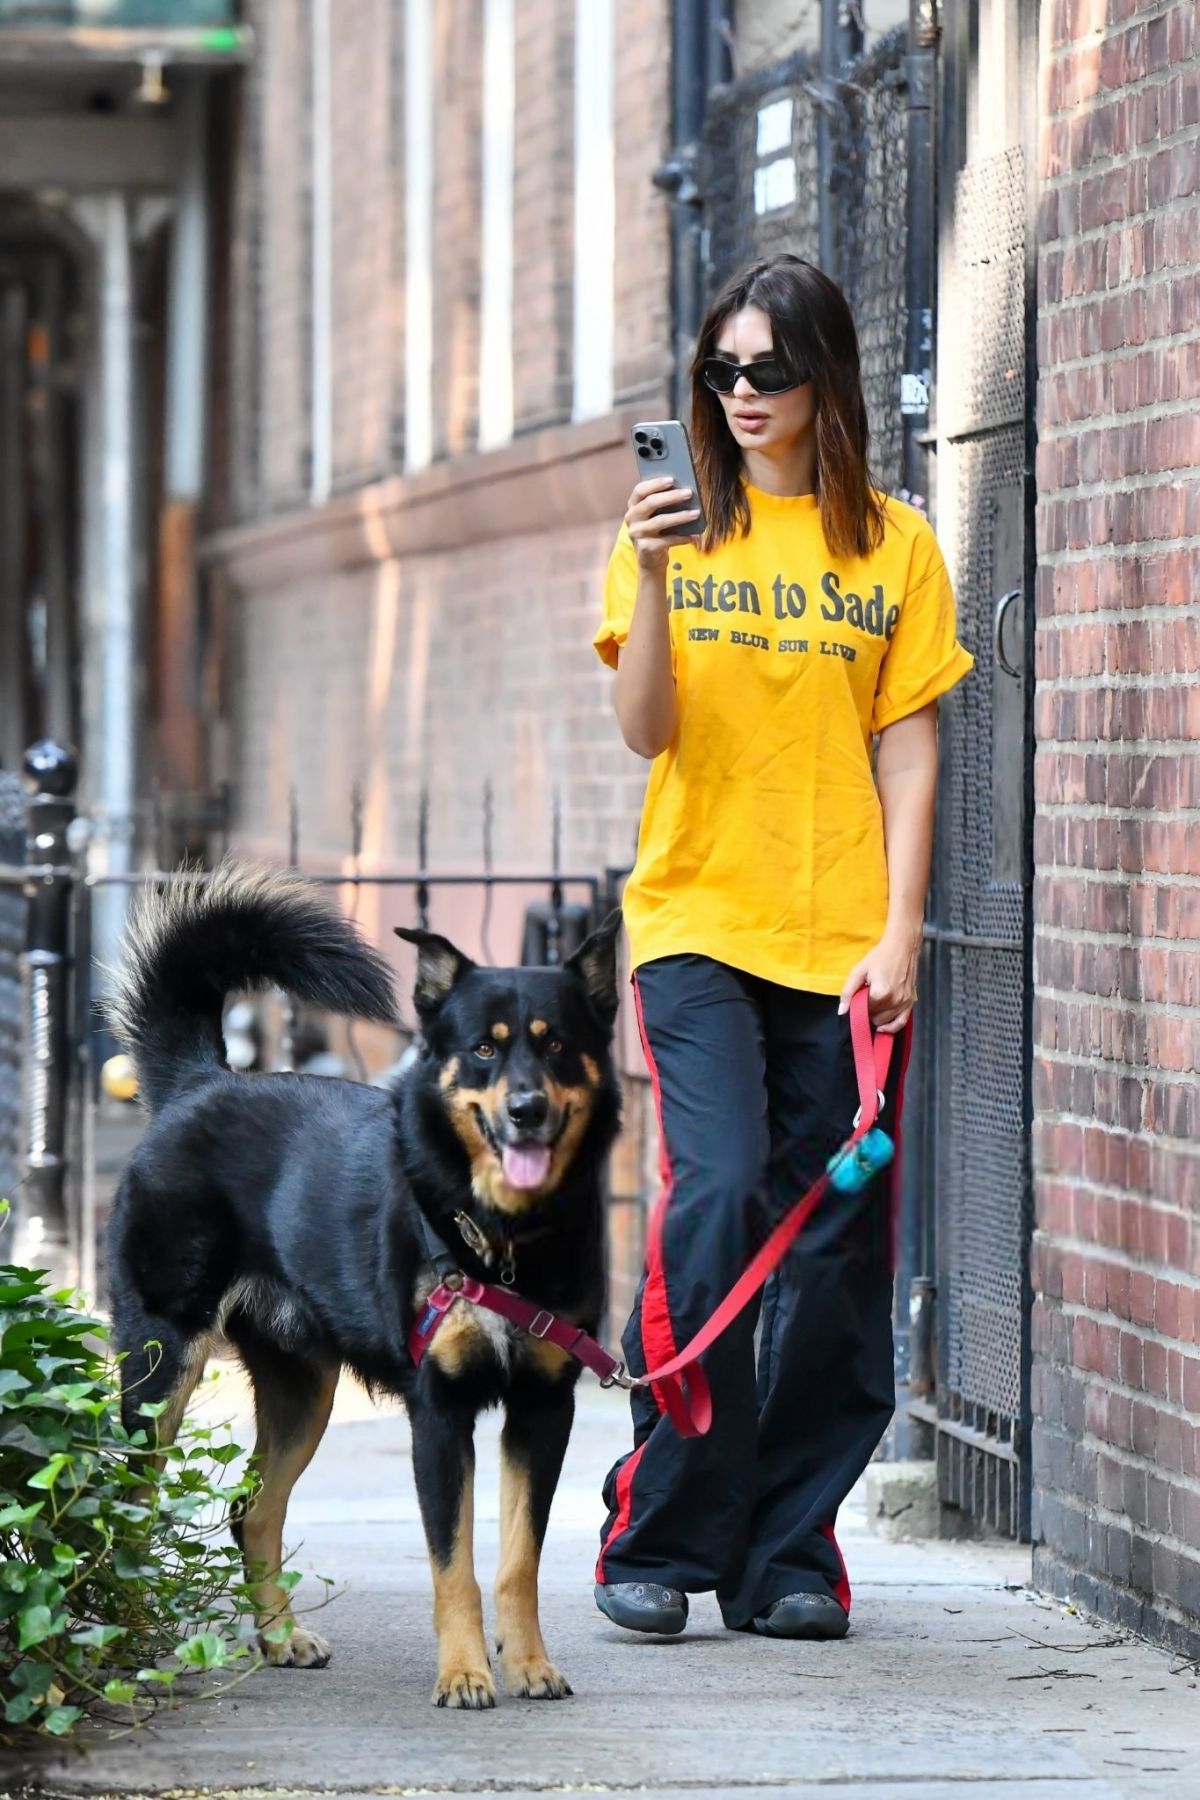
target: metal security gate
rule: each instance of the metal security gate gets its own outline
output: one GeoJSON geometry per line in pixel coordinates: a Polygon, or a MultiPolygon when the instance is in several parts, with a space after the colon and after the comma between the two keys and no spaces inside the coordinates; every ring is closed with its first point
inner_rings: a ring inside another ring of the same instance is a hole
{"type": "MultiPolygon", "coordinates": [[[[129,1104],[125,1070],[107,1061],[117,1048],[103,1022],[94,945],[101,908],[123,914],[135,890],[206,878],[195,871],[147,869],[118,875],[89,874],[73,844],[75,764],[71,754],[44,742],[26,754],[27,784],[0,771],[0,1198],[12,1200],[14,1213],[0,1256],[32,1257],[103,1305],[106,1278],[98,1247],[120,1172],[145,1127],[141,1110],[129,1104]]],[[[350,795],[351,858],[342,870],[308,872],[308,878],[336,892],[352,918],[358,919],[360,898],[429,928],[431,907],[464,890],[478,896],[477,947],[456,932],[456,939],[485,964],[561,964],[617,901],[624,871],[572,872],[561,866],[561,807],[554,798],[549,868],[520,872],[495,870],[491,842],[492,794],[485,782],[481,802],[483,865],[474,871],[428,869],[429,795],[420,796],[412,873],[373,873],[362,870],[362,797],[357,785],[350,795]],[[519,940],[494,926],[493,907],[501,893],[510,897],[504,924],[518,927],[519,940]]],[[[283,994],[231,1006],[223,1022],[230,1065],[242,1069],[289,1069],[370,1079],[352,1021],[333,1020],[283,994]]],[[[300,871],[300,817],[294,792],[289,805],[287,866],[300,871]]],[[[394,1048],[399,1059],[417,1030],[402,996],[394,1048]]],[[[394,1078],[395,1066],[374,1079],[394,1078]]]]}
{"type": "Polygon", "coordinates": [[[884,35],[869,51],[846,62],[836,79],[822,76],[821,58],[807,51],[717,89],[709,97],[699,166],[707,241],[705,283],[709,296],[738,268],[759,257],[787,250],[818,264],[839,281],[851,305],[859,331],[864,386],[870,419],[874,473],[886,492],[901,493],[903,436],[900,397],[905,358],[905,284],[908,171],[908,94],[907,31],[902,28],[884,35]]]}
{"type": "Polygon", "coordinates": [[[938,836],[930,927],[933,1128],[929,1135],[935,1181],[936,1436],[940,1498],[993,1529],[1024,1538],[1029,1531],[1030,941],[1032,748],[1033,452],[1033,174],[1027,150],[1037,19],[1024,0],[972,0],[953,14],[944,63],[938,357],[938,532],[955,581],[963,639],[976,656],[976,671],[943,707],[938,836]]]}
{"type": "MultiPolygon", "coordinates": [[[[25,947],[25,899],[17,886],[0,886],[0,1199],[14,1199],[20,1172],[22,1093],[22,958],[25,947]]],[[[0,864],[21,865],[25,856],[25,795],[19,776],[0,770],[0,864]]],[[[0,1252],[0,1263],[7,1259],[0,1252]]]]}

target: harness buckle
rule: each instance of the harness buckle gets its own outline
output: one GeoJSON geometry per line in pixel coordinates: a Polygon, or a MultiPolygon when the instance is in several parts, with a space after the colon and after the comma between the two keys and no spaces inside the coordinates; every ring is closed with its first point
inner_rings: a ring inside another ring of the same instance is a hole
{"type": "Polygon", "coordinates": [[[541,1310],[526,1328],[530,1335],[540,1340],[544,1340],[555,1321],[555,1316],[549,1311],[541,1310]]]}
{"type": "Polygon", "coordinates": [[[631,1392],[641,1384],[640,1379],[630,1376],[623,1361],[619,1361],[615,1369],[608,1376],[599,1378],[600,1387],[607,1389],[616,1386],[624,1390],[631,1392]]]}
{"type": "MultiPolygon", "coordinates": [[[[882,1114],[886,1104],[886,1097],[883,1090],[877,1090],[877,1106],[876,1119],[882,1114]]],[[[862,1114],[861,1103],[855,1113],[852,1123],[852,1130],[857,1130],[862,1114]]]]}

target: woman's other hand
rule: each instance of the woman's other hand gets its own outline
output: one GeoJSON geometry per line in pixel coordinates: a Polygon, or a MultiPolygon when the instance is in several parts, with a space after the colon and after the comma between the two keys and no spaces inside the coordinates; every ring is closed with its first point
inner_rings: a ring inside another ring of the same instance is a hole
{"type": "Polygon", "coordinates": [[[634,544],[640,565],[645,568],[664,569],[670,549],[695,542],[693,535],[679,535],[674,528],[699,518],[699,508],[686,504],[693,499],[691,489],[676,489],[673,477],[665,476],[639,482],[632,490],[624,520],[634,544]]]}
{"type": "Polygon", "coordinates": [[[869,994],[869,1012],[872,1024],[879,1031],[891,1034],[900,1032],[907,1024],[917,997],[916,984],[922,942],[921,933],[892,931],[885,934],[878,944],[852,968],[843,986],[839,1004],[839,1014],[847,1013],[853,992],[866,984],[869,994]]]}

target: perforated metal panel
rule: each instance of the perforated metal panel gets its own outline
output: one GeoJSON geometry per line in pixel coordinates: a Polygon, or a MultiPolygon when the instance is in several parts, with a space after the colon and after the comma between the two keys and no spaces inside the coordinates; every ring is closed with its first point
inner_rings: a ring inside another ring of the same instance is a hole
{"type": "Polygon", "coordinates": [[[823,85],[817,57],[804,53],[717,90],[709,100],[700,172],[708,234],[708,283],[710,294],[735,270],[761,256],[787,250],[820,265],[820,195],[823,181],[829,188],[836,274],[854,313],[859,336],[864,391],[870,420],[873,473],[886,492],[900,488],[903,427],[899,404],[905,342],[905,250],[907,191],[906,33],[902,28],[880,39],[873,49],[848,65],[840,82],[823,85]],[[818,128],[823,107],[829,120],[829,170],[822,172],[818,128]]]}
{"type": "Polygon", "coordinates": [[[887,35],[852,67],[834,127],[834,193],[840,198],[839,274],[855,319],[859,339],[864,393],[871,427],[872,470],[886,491],[897,492],[902,480],[903,422],[899,401],[904,364],[906,320],[905,292],[908,136],[905,27],[887,35]]]}
{"type": "MultiPolygon", "coordinates": [[[[21,1105],[21,1037],[23,1012],[21,1001],[21,955],[24,947],[25,903],[20,889],[0,886],[0,1198],[14,1198],[19,1172],[21,1105]]],[[[0,771],[0,862],[20,867],[25,858],[24,793],[20,778],[0,771]]]]}
{"type": "Polygon", "coordinates": [[[1025,396],[1025,169],[1022,149],[1014,147],[966,166],[958,176],[954,217],[953,272],[948,306],[943,309],[945,344],[943,354],[955,369],[955,382],[939,394],[941,427],[949,437],[1023,421],[1025,396]]]}
{"type": "MultiPolygon", "coordinates": [[[[941,1497],[997,1528],[1019,1535],[1027,1518],[1026,1289],[1030,1219],[1025,1119],[1025,896],[1022,880],[1025,682],[998,668],[993,657],[993,618],[999,596],[1023,585],[1025,529],[1025,173],[1022,152],[1014,148],[963,168],[955,190],[953,260],[943,297],[939,400],[944,437],[939,456],[939,524],[955,583],[962,640],[976,657],[976,671],[944,708],[937,869],[939,1100],[936,1165],[939,1469],[941,1497]]],[[[1020,645],[1020,605],[1010,647],[1020,645]]]]}
{"type": "Polygon", "coordinates": [[[757,258],[787,250],[813,261],[819,260],[819,175],[816,108],[811,97],[820,72],[816,57],[803,53],[716,91],[709,99],[701,161],[701,180],[709,238],[707,275],[713,291],[738,269],[757,258]]]}

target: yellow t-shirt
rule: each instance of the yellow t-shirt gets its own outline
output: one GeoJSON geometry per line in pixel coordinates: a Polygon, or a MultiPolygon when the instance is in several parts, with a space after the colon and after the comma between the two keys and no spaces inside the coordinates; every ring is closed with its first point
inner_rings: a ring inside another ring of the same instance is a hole
{"type": "MultiPolygon", "coordinates": [[[[886,921],[888,892],[882,813],[873,775],[872,736],[946,692],[970,670],[974,659],[956,642],[954,598],[936,538],[923,514],[888,498],[885,541],[871,556],[836,559],[827,548],[815,496],[778,497],[748,486],[753,522],[748,538],[736,534],[708,555],[691,546],[672,551],[666,578],[678,715],[674,740],[652,765],[643,811],[636,865],[626,887],[624,906],[634,967],[670,954],[699,953],[784,986],[837,994],[852,966],[880,940],[886,921]]],[[[638,582],[636,551],[623,526],[607,569],[603,623],[593,642],[604,661],[615,668],[632,619],[638,582]]]]}

